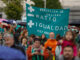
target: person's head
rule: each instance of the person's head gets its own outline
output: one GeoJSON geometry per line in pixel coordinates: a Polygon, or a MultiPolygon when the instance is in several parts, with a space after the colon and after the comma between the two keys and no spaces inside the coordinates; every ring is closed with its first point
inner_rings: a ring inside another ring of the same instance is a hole
{"type": "Polygon", "coordinates": [[[27,37],[28,35],[28,33],[26,29],[25,31],[23,31],[22,35],[24,36],[22,37],[27,37]]]}
{"type": "Polygon", "coordinates": [[[35,38],[40,38],[40,36],[36,36],[35,38]]]}
{"type": "Polygon", "coordinates": [[[39,38],[35,38],[34,40],[34,44],[35,48],[39,48],[40,46],[40,39],[39,38]]]}
{"type": "Polygon", "coordinates": [[[59,33],[58,35],[57,33],[56,38],[57,41],[61,39],[61,37],[59,33]]]}
{"type": "Polygon", "coordinates": [[[28,32],[25,32],[24,36],[27,37],[28,36],[28,32]]]}
{"type": "Polygon", "coordinates": [[[74,37],[78,36],[77,35],[77,31],[75,30],[72,32],[74,33],[74,37]]]}
{"type": "Polygon", "coordinates": [[[42,40],[43,39],[46,37],[43,33],[41,36],[42,40]]]}
{"type": "Polygon", "coordinates": [[[21,43],[25,44],[25,42],[26,44],[28,39],[25,37],[24,36],[21,40],[21,43]]]}
{"type": "Polygon", "coordinates": [[[6,26],[4,29],[4,32],[7,32],[8,30],[8,28],[6,26]]]}
{"type": "Polygon", "coordinates": [[[17,24],[14,24],[13,28],[15,29],[17,26],[17,24]]]}
{"type": "Polygon", "coordinates": [[[30,35],[30,39],[29,37],[30,40],[28,41],[33,41],[35,37],[35,35],[34,34],[30,35]]]}
{"type": "Polygon", "coordinates": [[[65,35],[65,40],[70,41],[71,39],[73,43],[75,40],[74,41],[75,38],[74,33],[71,31],[67,31],[65,35]]]}
{"type": "Polygon", "coordinates": [[[12,47],[10,46],[14,45],[14,38],[12,34],[6,33],[3,38],[5,39],[5,45],[9,47],[12,47]]]}
{"type": "Polygon", "coordinates": [[[80,35],[80,31],[79,29],[79,33],[80,35]]]}
{"type": "Polygon", "coordinates": [[[54,34],[52,31],[49,35],[50,38],[53,39],[55,35],[54,34]]]}
{"type": "Polygon", "coordinates": [[[2,39],[2,34],[0,32],[0,39],[2,39]]]}
{"type": "Polygon", "coordinates": [[[20,33],[21,31],[21,27],[19,27],[16,32],[16,33],[20,33]]]}
{"type": "Polygon", "coordinates": [[[64,58],[68,59],[73,58],[73,47],[71,46],[66,46],[65,48],[64,46],[63,53],[64,58]]]}
{"type": "Polygon", "coordinates": [[[25,27],[21,30],[23,31],[27,31],[27,29],[25,27]]]}

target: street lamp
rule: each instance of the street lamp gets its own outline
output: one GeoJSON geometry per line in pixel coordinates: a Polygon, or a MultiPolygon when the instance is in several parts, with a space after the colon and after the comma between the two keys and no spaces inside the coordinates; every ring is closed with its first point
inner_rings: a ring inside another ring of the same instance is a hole
{"type": "Polygon", "coordinates": [[[42,0],[44,1],[44,8],[46,8],[46,0],[42,0]]]}

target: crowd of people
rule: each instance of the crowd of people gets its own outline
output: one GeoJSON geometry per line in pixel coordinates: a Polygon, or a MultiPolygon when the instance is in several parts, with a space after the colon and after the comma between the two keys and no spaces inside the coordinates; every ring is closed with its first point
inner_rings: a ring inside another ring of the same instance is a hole
{"type": "Polygon", "coordinates": [[[28,33],[27,29],[24,27],[20,27],[17,29],[16,30],[17,25],[15,23],[14,25],[10,25],[10,27],[5,26],[4,28],[1,24],[0,27],[2,30],[0,32],[0,46],[7,46],[5,47],[10,48],[20,51],[26,58],[26,60],[80,60],[80,30],[79,32],[71,31],[72,30],[67,31],[63,37],[60,36],[60,34],[57,34],[56,38],[54,38],[55,36],[54,32],[50,32],[49,37],[48,39],[45,35],[46,34],[42,34],[42,36],[37,36],[33,34],[29,36],[28,33]],[[3,30],[5,31],[2,31],[3,30]]]}

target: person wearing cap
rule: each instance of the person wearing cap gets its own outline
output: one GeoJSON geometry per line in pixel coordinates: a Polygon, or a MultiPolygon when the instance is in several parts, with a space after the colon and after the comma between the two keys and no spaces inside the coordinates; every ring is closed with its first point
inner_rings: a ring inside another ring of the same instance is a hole
{"type": "Polygon", "coordinates": [[[49,55],[46,49],[44,49],[41,47],[40,40],[39,38],[35,38],[34,41],[33,45],[29,46],[26,52],[28,57],[28,60],[46,60],[47,59],[49,55]]]}

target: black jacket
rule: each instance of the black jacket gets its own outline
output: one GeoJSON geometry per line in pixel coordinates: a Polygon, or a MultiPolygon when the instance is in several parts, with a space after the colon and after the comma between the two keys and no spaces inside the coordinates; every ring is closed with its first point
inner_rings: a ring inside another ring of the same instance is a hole
{"type": "Polygon", "coordinates": [[[4,40],[2,39],[0,39],[0,45],[4,45],[4,40]]]}
{"type": "Polygon", "coordinates": [[[43,38],[40,38],[42,46],[43,45],[44,45],[47,40],[47,38],[41,39],[43,38]]]}

